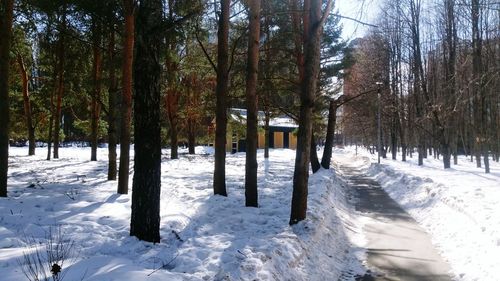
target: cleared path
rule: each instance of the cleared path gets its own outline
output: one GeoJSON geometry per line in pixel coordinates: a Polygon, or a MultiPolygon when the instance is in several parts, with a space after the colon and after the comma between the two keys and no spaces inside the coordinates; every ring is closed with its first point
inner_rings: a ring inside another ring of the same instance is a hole
{"type": "Polygon", "coordinates": [[[444,262],[432,245],[429,235],[423,230],[411,216],[407,213],[392,199],[388,195],[375,180],[365,176],[360,171],[348,166],[339,166],[340,170],[345,174],[351,187],[355,189],[356,198],[356,209],[364,215],[371,218],[363,229],[367,242],[366,248],[368,266],[372,272],[373,277],[359,279],[364,280],[437,281],[452,281],[448,274],[451,270],[448,264],[444,262]]]}

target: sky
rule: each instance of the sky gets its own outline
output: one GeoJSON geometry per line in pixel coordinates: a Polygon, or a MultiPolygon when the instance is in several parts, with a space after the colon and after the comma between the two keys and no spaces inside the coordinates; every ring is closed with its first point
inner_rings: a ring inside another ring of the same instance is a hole
{"type": "MultiPolygon", "coordinates": [[[[339,11],[340,15],[349,17],[354,18],[363,22],[370,23],[374,23],[375,19],[378,9],[378,0],[335,0],[335,10],[339,11]]],[[[368,27],[366,26],[351,20],[344,18],[340,20],[343,25],[343,33],[342,35],[345,40],[350,40],[364,35],[368,31],[368,27]]]]}

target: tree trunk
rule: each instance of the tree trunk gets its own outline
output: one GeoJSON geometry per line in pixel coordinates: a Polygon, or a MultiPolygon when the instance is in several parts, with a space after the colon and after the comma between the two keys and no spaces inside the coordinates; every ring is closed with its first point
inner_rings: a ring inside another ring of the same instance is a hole
{"type": "Polygon", "coordinates": [[[52,146],[53,130],[54,118],[53,114],[51,114],[49,120],[49,124],[47,140],[47,155],[46,160],[51,160],[51,150],[52,146]]]}
{"type": "Polygon", "coordinates": [[[329,169],[330,167],[332,153],[334,142],[335,129],[336,121],[336,116],[337,106],[336,101],[330,99],[329,106],[329,111],[326,136],[321,165],[325,169],[329,169]]]}
{"type": "Polygon", "coordinates": [[[176,118],[173,120],[171,120],[170,125],[170,137],[171,155],[171,159],[178,159],[178,127],[176,118]]]}
{"type": "Polygon", "coordinates": [[[229,56],[228,46],[229,24],[230,0],[221,0],[221,11],[219,16],[218,31],[218,42],[217,46],[218,50],[217,67],[216,104],[216,118],[214,175],[213,182],[214,194],[218,195],[227,196],[225,177],[225,163],[226,153],[225,148],[226,144],[227,124],[227,102],[229,75],[228,55],[229,56]]]}
{"type": "Polygon", "coordinates": [[[269,127],[270,119],[270,113],[268,109],[265,113],[265,118],[264,131],[265,136],[263,137],[265,138],[264,143],[265,141],[264,148],[264,158],[267,159],[269,158],[269,154],[270,136],[270,131],[269,127]]]}
{"type": "Polygon", "coordinates": [[[117,154],[116,150],[117,144],[117,115],[116,111],[117,103],[117,92],[118,90],[115,63],[115,33],[114,29],[116,25],[113,23],[110,29],[108,48],[109,66],[109,77],[108,100],[108,170],[108,180],[116,180],[117,174],[117,154]]]}
{"type": "Polygon", "coordinates": [[[441,149],[442,150],[441,152],[443,156],[443,160],[444,168],[446,169],[451,167],[451,152],[450,145],[447,143],[443,141],[442,140],[441,149]]]}
{"type": "Polygon", "coordinates": [[[401,148],[402,152],[402,161],[405,162],[406,162],[407,148],[407,146],[403,144],[402,144],[401,148]]]}
{"type": "Polygon", "coordinates": [[[474,111],[474,127],[476,135],[474,147],[476,158],[476,164],[479,169],[481,166],[481,154],[483,147],[482,142],[483,138],[482,133],[481,114],[482,110],[481,105],[481,95],[482,97],[481,89],[482,85],[481,80],[482,63],[481,58],[481,51],[482,47],[481,36],[479,28],[480,16],[480,0],[472,0],[471,3],[472,35],[472,73],[473,81],[472,83],[474,111]]]}
{"type": "Polygon", "coordinates": [[[28,81],[29,83],[27,71],[22,56],[19,54],[17,54],[17,61],[19,65],[20,69],[20,73],[22,82],[23,102],[24,106],[24,111],[26,120],[26,124],[28,131],[28,136],[29,148],[28,155],[35,155],[35,129],[33,125],[32,112],[30,99],[29,92],[28,81]]]}
{"type": "Polygon", "coordinates": [[[91,161],[97,161],[98,132],[98,128],[100,116],[100,105],[102,77],[102,54],[101,50],[102,32],[100,23],[96,23],[95,18],[92,25],[93,47],[93,70],[92,77],[94,89],[93,90],[91,102],[91,161]]]}
{"type": "MultiPolygon", "coordinates": [[[[386,159],[387,157],[387,147],[385,135],[382,129],[381,132],[381,142],[382,146],[381,149],[382,155],[381,155],[383,159],[386,159]]],[[[381,125],[382,127],[382,124],[381,125]]]]}
{"type": "Polygon", "coordinates": [[[317,145],[315,140],[314,133],[312,133],[311,136],[310,156],[310,160],[312,172],[315,173],[321,168],[317,153],[317,145]]]}
{"type": "MultiPolygon", "coordinates": [[[[459,141],[458,136],[459,132],[457,130],[453,143],[452,148],[452,152],[454,165],[457,165],[458,163],[458,143],[459,141]]],[[[457,125],[456,129],[459,130],[459,128],[457,125]]]]}
{"type": "Polygon", "coordinates": [[[392,118],[390,134],[391,146],[391,156],[393,160],[396,160],[397,152],[397,136],[396,127],[397,129],[396,122],[396,117],[393,116],[392,118]]]}
{"type": "Polygon", "coordinates": [[[421,140],[419,140],[418,147],[418,166],[422,166],[423,165],[423,161],[425,152],[425,148],[424,147],[421,143],[421,140]]]}
{"type": "Polygon", "coordinates": [[[53,158],[58,160],[59,156],[60,137],[61,119],[61,112],[62,100],[64,93],[64,81],[65,77],[64,75],[65,53],[66,12],[64,7],[59,35],[59,39],[57,48],[58,66],[57,65],[58,73],[57,84],[56,105],[54,117],[54,121],[53,140],[53,158]]]}
{"type": "Polygon", "coordinates": [[[123,4],[125,21],[125,34],[123,50],[122,73],[122,101],[121,110],[120,139],[120,154],[118,186],[117,193],[122,194],[128,194],[130,151],[131,110],[132,102],[132,70],[134,47],[134,0],[123,0],[123,4]]]}
{"type": "Polygon", "coordinates": [[[134,62],[134,88],[135,92],[134,111],[134,121],[135,149],[131,222],[130,235],[135,236],[141,240],[157,243],[160,242],[160,216],[161,154],[160,113],[161,77],[161,67],[160,62],[161,46],[163,38],[162,30],[163,10],[162,0],[151,0],[149,1],[141,1],[138,8],[137,18],[136,43],[135,41],[136,54],[134,62]]]}
{"type": "Polygon", "coordinates": [[[257,84],[258,72],[259,50],[260,26],[260,10],[261,0],[251,0],[249,3],[249,32],[248,47],[247,64],[246,87],[247,120],[246,133],[246,154],[245,177],[245,205],[248,207],[258,207],[257,172],[258,167],[257,158],[258,130],[258,109],[257,84]]]}
{"type": "MultiPolygon", "coordinates": [[[[169,78],[169,84],[166,96],[165,97],[165,103],[167,115],[170,126],[169,134],[170,140],[171,159],[178,159],[178,122],[179,116],[178,112],[180,93],[172,78],[169,78]]],[[[169,66],[171,67],[167,67],[167,72],[172,75],[177,71],[175,67],[169,66]]],[[[174,64],[167,61],[167,65],[174,64]]]]}
{"type": "MultiPolygon", "coordinates": [[[[55,108],[54,99],[56,88],[54,85],[54,90],[55,91],[51,92],[50,99],[50,114],[48,131],[47,142],[47,155],[46,160],[50,160],[51,158],[51,152],[53,137],[53,132],[54,118],[55,108]]],[[[57,73],[55,70],[55,74],[54,81],[56,81],[57,73]]]]}
{"type": "Polygon", "coordinates": [[[9,67],[9,56],[11,44],[13,11],[13,0],[3,0],[0,4],[0,74],[0,124],[2,124],[0,127],[0,197],[7,197],[8,158],[9,140],[9,67]]]}
{"type": "Polygon", "coordinates": [[[188,125],[187,123],[188,131],[188,154],[195,154],[196,136],[196,127],[195,123],[196,121],[191,118],[188,118],[188,125]]]}
{"type": "MultiPolygon", "coordinates": [[[[176,58],[177,54],[177,47],[178,43],[172,38],[167,38],[166,45],[165,67],[168,74],[167,81],[166,106],[167,115],[170,126],[169,136],[170,134],[170,141],[171,159],[178,159],[178,145],[179,123],[179,103],[181,94],[181,90],[178,86],[178,80],[179,64],[176,58]]],[[[173,22],[175,21],[174,14],[174,0],[168,0],[168,21],[173,22]]]]}
{"type": "Polygon", "coordinates": [[[306,0],[304,4],[304,9],[306,16],[303,23],[304,27],[304,48],[305,52],[304,61],[304,78],[301,82],[299,126],[298,132],[297,145],[293,183],[293,189],[291,211],[289,224],[293,225],[305,219],[307,208],[308,184],[312,126],[312,109],[314,104],[317,87],[317,79],[320,68],[320,50],[321,36],[324,20],[329,12],[331,5],[331,1],[329,0],[323,18],[321,15],[321,0],[306,0]]]}

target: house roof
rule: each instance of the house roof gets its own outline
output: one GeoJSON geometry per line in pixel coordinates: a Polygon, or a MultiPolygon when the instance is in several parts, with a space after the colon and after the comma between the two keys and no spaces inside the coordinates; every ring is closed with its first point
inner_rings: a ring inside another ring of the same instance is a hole
{"type": "MultiPolygon", "coordinates": [[[[269,122],[270,127],[279,127],[298,128],[298,124],[291,118],[285,115],[282,115],[277,117],[271,118],[269,122]]],[[[247,117],[247,110],[238,108],[230,108],[230,114],[231,118],[236,121],[241,122],[245,121],[247,117]]],[[[259,126],[264,126],[264,121],[265,115],[263,111],[258,111],[258,122],[259,126]]]]}

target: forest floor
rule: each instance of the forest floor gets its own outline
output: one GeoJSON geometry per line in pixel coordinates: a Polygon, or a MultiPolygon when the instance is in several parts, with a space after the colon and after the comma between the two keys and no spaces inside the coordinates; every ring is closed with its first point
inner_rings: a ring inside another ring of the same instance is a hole
{"type": "MultiPolygon", "coordinates": [[[[213,157],[209,148],[197,147],[197,155],[181,154],[179,160],[170,160],[168,150],[162,151],[161,242],[157,244],[146,243],[129,236],[131,194],[116,195],[116,182],[107,181],[107,148],[98,149],[98,162],[90,162],[90,148],[68,147],[60,150],[60,159],[45,161],[46,148],[37,148],[37,156],[26,156],[28,148],[11,148],[9,163],[9,198],[0,198],[0,275],[3,281],[27,280],[22,272],[23,252],[29,254],[34,248],[43,249],[50,232],[63,234],[62,245],[74,244],[72,253],[62,267],[67,280],[111,281],[118,280],[330,280],[353,281],[370,267],[369,236],[362,230],[372,222],[361,211],[348,177],[339,170],[322,170],[310,177],[307,220],[293,227],[288,226],[295,151],[284,149],[271,150],[270,160],[264,160],[262,150],[258,152],[259,171],[259,208],[244,208],[244,174],[245,156],[241,153],[228,155],[226,164],[228,197],[214,196],[212,189],[213,157]]],[[[356,157],[354,147],[334,151],[333,160],[347,163],[369,180],[378,181],[388,194],[430,235],[432,243],[451,268],[451,275],[457,280],[497,280],[500,273],[497,263],[500,257],[500,165],[492,162],[492,173],[487,175],[464,158],[459,158],[459,165],[444,171],[439,160],[428,159],[423,167],[418,167],[412,158],[407,163],[385,159],[378,166],[375,156],[360,150],[356,157]]]]}
{"type": "MultiPolygon", "coordinates": [[[[500,169],[499,163],[491,161],[491,173],[487,174],[464,156],[459,156],[458,165],[452,165],[451,169],[443,170],[442,161],[431,156],[424,161],[424,166],[418,166],[416,156],[405,162],[389,159],[382,159],[381,164],[376,164],[377,158],[363,149],[358,149],[357,153],[355,147],[347,147],[346,149],[336,150],[333,157],[337,165],[343,165],[356,168],[358,176],[375,185],[379,184],[430,236],[433,244],[443,258],[451,267],[450,273],[455,280],[474,281],[498,280],[500,273],[498,262],[500,255],[500,169]]],[[[388,205],[384,207],[384,212],[390,212],[392,207],[388,205]]],[[[398,223],[397,216],[392,222],[398,223]]],[[[396,159],[402,159],[399,154],[396,159]]],[[[371,250],[368,249],[368,258],[371,250]]]]}
{"type": "Polygon", "coordinates": [[[262,151],[258,152],[259,171],[259,208],[244,208],[244,175],[245,155],[241,153],[228,155],[226,165],[228,197],[214,196],[212,188],[213,160],[210,149],[197,147],[197,155],[181,154],[178,160],[169,159],[169,151],[163,150],[161,205],[161,242],[157,244],[143,242],[129,236],[131,195],[116,195],[116,182],[107,181],[107,149],[99,148],[97,162],[90,162],[90,148],[69,147],[60,149],[60,159],[44,161],[46,149],[38,148],[36,156],[26,156],[28,148],[11,148],[9,163],[9,198],[0,199],[0,275],[3,281],[25,280],[21,267],[24,252],[29,253],[29,248],[43,248],[47,243],[48,232],[64,234],[63,245],[74,243],[73,256],[62,266],[68,280],[108,281],[113,280],[332,280],[352,280],[356,274],[365,272],[358,260],[363,260],[363,251],[352,246],[356,241],[362,241],[359,221],[345,185],[333,170],[323,170],[310,178],[308,219],[293,227],[288,226],[292,188],[292,181],[295,150],[272,150],[269,160],[264,160],[262,151]]]}

